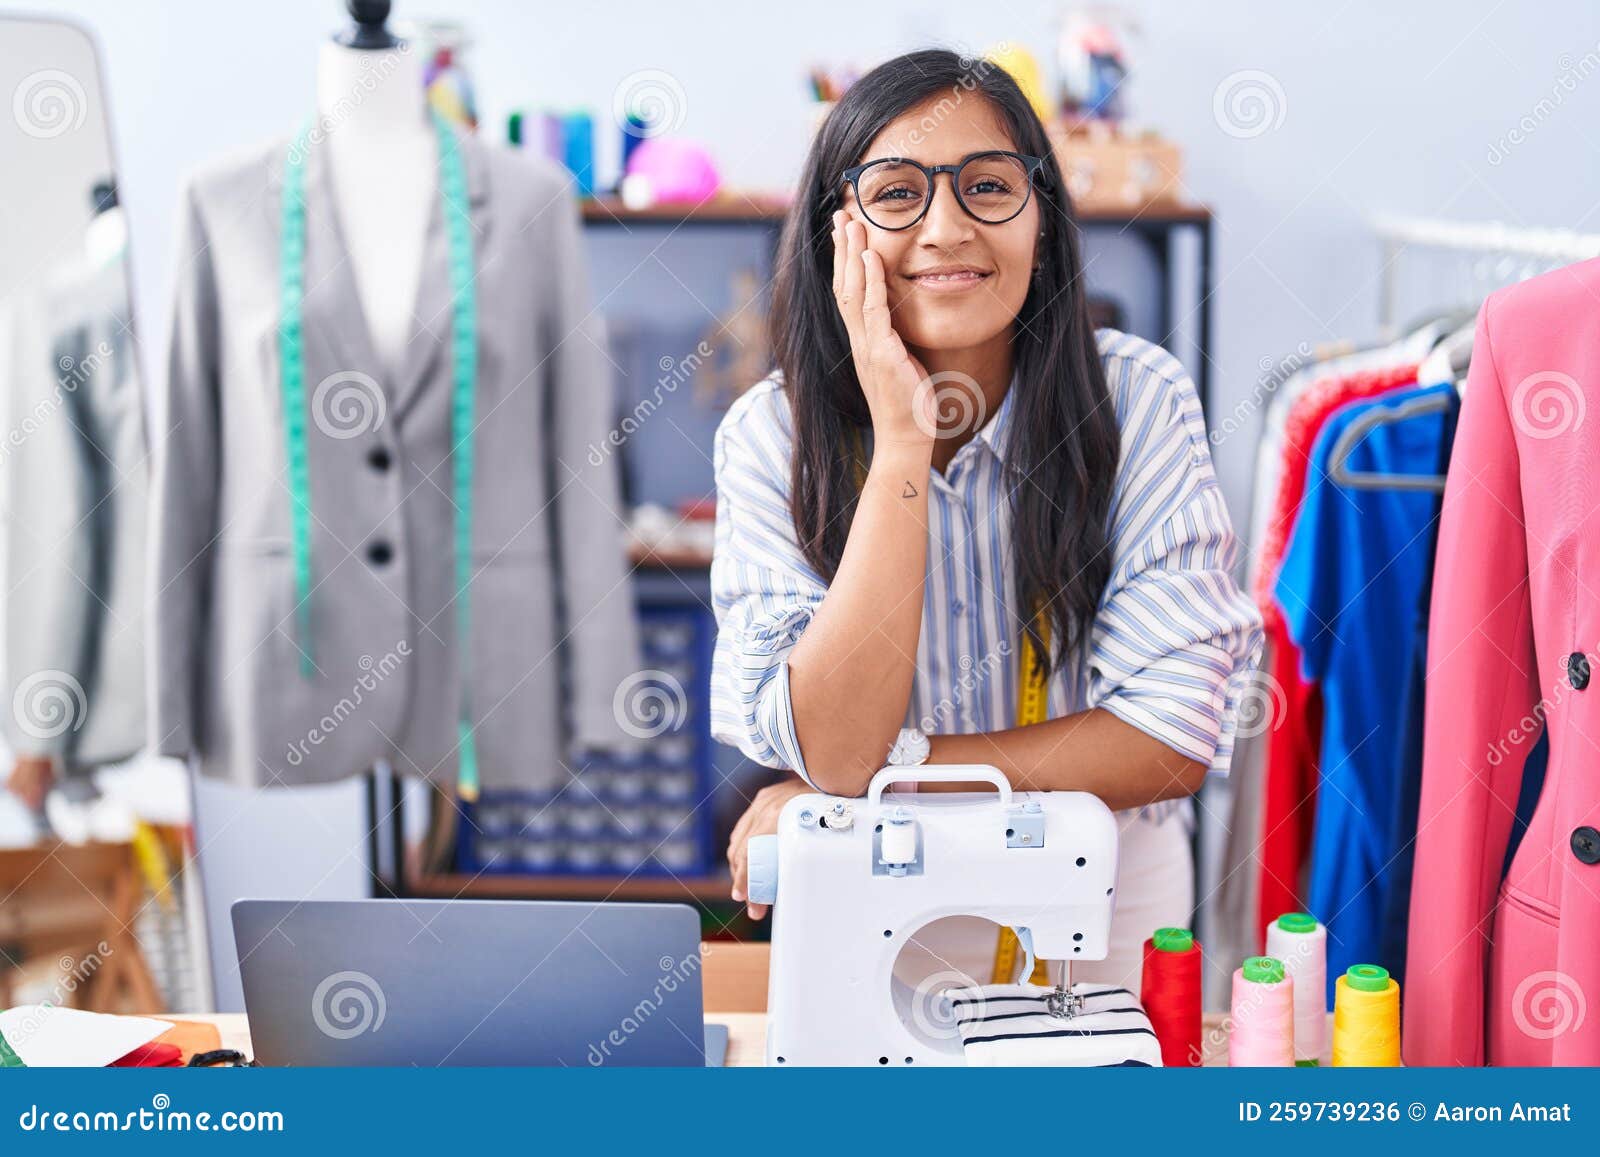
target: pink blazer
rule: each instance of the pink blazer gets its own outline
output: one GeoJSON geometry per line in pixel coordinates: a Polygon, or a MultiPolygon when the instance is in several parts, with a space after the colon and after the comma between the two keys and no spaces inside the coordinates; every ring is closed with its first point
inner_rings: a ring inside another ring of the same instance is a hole
{"type": "Polygon", "coordinates": [[[1600,1065],[1600,668],[1600,616],[1600,259],[1545,274],[1492,295],[1481,310],[1442,510],[1428,652],[1424,763],[1404,1005],[1403,1058],[1411,1065],[1600,1065]],[[1549,769],[1531,824],[1501,882],[1525,756],[1544,728],[1550,738],[1549,769]]]}

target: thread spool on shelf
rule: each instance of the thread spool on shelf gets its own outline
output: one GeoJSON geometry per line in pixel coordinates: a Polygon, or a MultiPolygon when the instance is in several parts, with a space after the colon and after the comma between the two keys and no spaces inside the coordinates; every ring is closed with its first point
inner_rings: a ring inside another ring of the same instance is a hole
{"type": "Polygon", "coordinates": [[[1284,913],[1266,928],[1266,954],[1284,962],[1286,972],[1294,979],[1294,1054],[1297,1065],[1317,1065],[1323,1053],[1327,1035],[1326,996],[1326,928],[1310,915],[1302,912],[1284,913]]]}
{"type": "Polygon", "coordinates": [[[1189,1067],[1199,1065],[1201,1056],[1201,999],[1202,949],[1188,928],[1164,927],[1156,930],[1144,946],[1140,999],[1160,1044],[1163,1065],[1167,1067],[1189,1067]]]}
{"type": "Polygon", "coordinates": [[[1237,1067],[1291,1067],[1294,1062],[1293,1034],[1294,1018],[1294,980],[1286,972],[1282,960],[1268,956],[1248,957],[1234,974],[1229,1045],[1229,1065],[1237,1067]]]}
{"type": "Polygon", "coordinates": [[[1350,967],[1336,982],[1332,1052],[1332,1064],[1337,1067],[1398,1067],[1400,1063],[1400,986],[1383,967],[1369,964],[1357,964],[1350,967]]]}

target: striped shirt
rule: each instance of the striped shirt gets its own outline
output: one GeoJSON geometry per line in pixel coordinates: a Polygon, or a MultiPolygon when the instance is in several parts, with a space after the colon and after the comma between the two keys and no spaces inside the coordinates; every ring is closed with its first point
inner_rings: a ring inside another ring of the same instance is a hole
{"type": "MultiPolygon", "coordinates": [[[[1229,768],[1238,707],[1261,652],[1259,611],[1233,579],[1239,550],[1211,462],[1204,421],[1193,385],[1175,357],[1141,338],[1101,329],[1098,345],[1121,436],[1121,456],[1108,523],[1112,569],[1087,645],[1060,665],[1047,688],[1050,718],[1100,707],[1222,775],[1229,768]]],[[[795,732],[786,661],[828,589],[800,551],[789,507],[792,419],[781,377],[774,373],[737,400],[720,425],[713,450],[718,499],[711,587],[718,628],[711,682],[712,735],[757,763],[809,776],[795,732]]],[[[929,482],[929,544],[924,606],[907,725],[933,735],[998,731],[1016,725],[1021,627],[1014,600],[1004,462],[1014,391],[1008,390],[996,412],[929,482]]],[[[1146,813],[1170,814],[1171,806],[1156,805],[1146,813]]]]}

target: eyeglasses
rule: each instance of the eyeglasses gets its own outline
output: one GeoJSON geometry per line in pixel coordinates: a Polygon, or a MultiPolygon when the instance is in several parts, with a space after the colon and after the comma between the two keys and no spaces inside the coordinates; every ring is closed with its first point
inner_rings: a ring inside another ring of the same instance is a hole
{"type": "Polygon", "coordinates": [[[958,164],[927,166],[905,158],[883,158],[844,170],[843,177],[853,188],[859,209],[871,224],[891,232],[915,226],[926,214],[932,200],[935,175],[949,172],[956,200],[971,217],[985,224],[1001,224],[1018,216],[1029,202],[1034,180],[1045,162],[1039,158],[1006,151],[989,151],[966,156],[958,164]]]}

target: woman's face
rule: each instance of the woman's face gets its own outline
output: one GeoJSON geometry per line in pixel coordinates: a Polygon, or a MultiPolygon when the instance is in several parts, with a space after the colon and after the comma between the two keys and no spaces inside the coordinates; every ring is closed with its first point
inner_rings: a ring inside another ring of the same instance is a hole
{"type": "MultiPolygon", "coordinates": [[[[1002,224],[986,224],[967,214],[952,194],[952,174],[939,173],[927,212],[917,224],[899,231],[876,227],[862,212],[856,196],[846,185],[844,202],[849,215],[865,224],[868,245],[881,256],[887,276],[887,295],[895,330],[910,348],[922,350],[958,350],[979,347],[1007,333],[1020,311],[1032,278],[1041,227],[1038,197],[1030,196],[1022,213],[1002,224]]],[[[989,102],[969,92],[932,99],[910,110],[886,126],[855,163],[900,156],[928,166],[959,163],[973,153],[1018,149],[989,102]]],[[[863,184],[862,195],[871,209],[870,190],[863,184]]]]}

